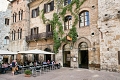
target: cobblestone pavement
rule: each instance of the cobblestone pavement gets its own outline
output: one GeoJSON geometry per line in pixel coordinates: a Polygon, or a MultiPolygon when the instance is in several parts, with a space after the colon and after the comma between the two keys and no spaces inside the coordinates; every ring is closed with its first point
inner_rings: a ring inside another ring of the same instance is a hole
{"type": "Polygon", "coordinates": [[[24,74],[20,74],[12,76],[11,73],[12,72],[8,72],[7,74],[0,74],[0,80],[120,80],[120,73],[115,72],[99,71],[95,70],[81,69],[80,68],[78,69],[64,68],[60,68],[62,69],[53,70],[49,72],[45,72],[45,73],[35,77],[31,76],[32,77],[24,77],[24,74]]]}

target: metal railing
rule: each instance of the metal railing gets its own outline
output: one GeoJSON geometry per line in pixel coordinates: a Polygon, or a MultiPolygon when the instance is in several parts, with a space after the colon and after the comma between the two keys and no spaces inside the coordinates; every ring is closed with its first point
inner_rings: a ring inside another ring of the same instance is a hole
{"type": "Polygon", "coordinates": [[[42,32],[44,33],[40,33],[31,35],[26,36],[26,40],[27,42],[30,41],[38,40],[42,39],[46,38],[45,39],[49,38],[53,36],[53,33],[51,32],[42,32]]]}

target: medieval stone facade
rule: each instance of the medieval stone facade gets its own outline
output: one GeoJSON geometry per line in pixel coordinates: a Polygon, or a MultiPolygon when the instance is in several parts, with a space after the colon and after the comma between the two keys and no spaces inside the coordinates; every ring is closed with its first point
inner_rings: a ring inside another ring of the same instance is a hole
{"type": "MultiPolygon", "coordinates": [[[[12,0],[11,3],[12,12],[11,13],[11,25],[10,30],[11,28],[10,33],[10,48],[9,46],[10,50],[10,51],[17,52],[27,50],[27,44],[25,40],[25,36],[29,35],[28,34],[29,24],[29,9],[27,5],[29,2],[28,0],[12,0]]],[[[19,60],[22,59],[23,56],[17,55],[17,56],[19,60]]],[[[16,56],[13,57],[16,59],[16,56]]]]}
{"type": "Polygon", "coordinates": [[[1,38],[0,42],[1,46],[0,44],[0,49],[9,50],[8,46],[9,48],[9,38],[10,26],[11,22],[10,24],[11,20],[10,22],[11,11],[10,6],[9,4],[8,7],[6,11],[1,11],[0,14],[0,40],[1,38]]]}
{"type": "Polygon", "coordinates": [[[78,4],[77,1],[65,0],[64,1],[60,0],[33,0],[29,3],[28,4],[28,0],[14,0],[11,2],[12,6],[12,15],[11,19],[12,23],[10,34],[11,32],[10,46],[10,50],[15,52],[20,51],[35,49],[43,50],[51,52],[53,52],[55,48],[54,45],[58,43],[55,43],[54,38],[57,36],[57,40],[60,41],[60,46],[57,53],[55,54],[55,58],[51,55],[43,55],[45,56],[37,55],[28,55],[29,59],[33,60],[37,59],[38,60],[45,60],[45,61],[49,59],[51,60],[55,60],[57,63],[61,63],[61,66],[66,67],[90,68],[98,68],[110,70],[119,70],[119,65],[120,61],[119,56],[120,52],[119,47],[119,40],[120,36],[119,29],[119,17],[120,19],[119,1],[117,0],[108,0],[110,1],[102,0],[80,0],[78,4]],[[77,39],[73,44],[72,40],[75,40],[69,36],[69,33],[74,26],[76,29],[77,35],[77,39]],[[57,17],[53,15],[55,13],[58,15],[59,19],[54,19],[57,17]],[[60,34],[60,30],[63,30],[63,34],[61,36],[60,34]],[[54,24],[50,24],[52,19],[54,24]],[[58,27],[62,24],[62,29],[58,27]],[[65,36],[66,41],[62,41],[65,36]],[[55,30],[58,34],[58,35],[55,35],[55,30]],[[58,24],[55,24],[57,20],[58,24]],[[54,25],[55,29],[53,27],[54,25]]]}
{"type": "MultiPolygon", "coordinates": [[[[6,10],[7,11],[0,11],[0,49],[2,50],[9,51],[9,43],[10,37],[9,36],[11,21],[10,22],[11,12],[11,7],[9,4],[6,10]]],[[[10,62],[10,56],[8,55],[4,55],[3,58],[3,62],[10,62]]]]}
{"type": "Polygon", "coordinates": [[[98,7],[99,5],[98,9],[99,13],[98,14],[99,18],[98,19],[98,26],[100,33],[100,59],[101,69],[106,69],[112,71],[120,70],[120,58],[119,56],[120,52],[119,54],[120,48],[120,30],[119,32],[120,26],[119,28],[120,22],[120,4],[119,0],[113,0],[115,1],[111,0],[108,1],[104,0],[98,0],[98,4],[99,2],[98,7]]]}

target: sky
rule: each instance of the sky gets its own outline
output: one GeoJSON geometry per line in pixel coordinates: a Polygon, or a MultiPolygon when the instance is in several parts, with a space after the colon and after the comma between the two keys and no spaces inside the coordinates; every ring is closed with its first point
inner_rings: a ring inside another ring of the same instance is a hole
{"type": "Polygon", "coordinates": [[[0,11],[6,11],[8,3],[10,3],[6,0],[0,0],[0,11]]]}

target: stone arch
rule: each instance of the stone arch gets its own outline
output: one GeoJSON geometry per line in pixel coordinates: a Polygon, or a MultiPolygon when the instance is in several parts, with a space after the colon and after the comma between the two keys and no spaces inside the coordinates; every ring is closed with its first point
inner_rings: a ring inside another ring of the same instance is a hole
{"type": "Polygon", "coordinates": [[[83,43],[81,42],[86,42],[88,44],[88,48],[92,47],[91,46],[91,43],[89,39],[88,41],[88,39],[84,37],[80,37],[77,41],[77,43],[76,41],[74,47],[78,49],[78,44],[83,43]]]}

